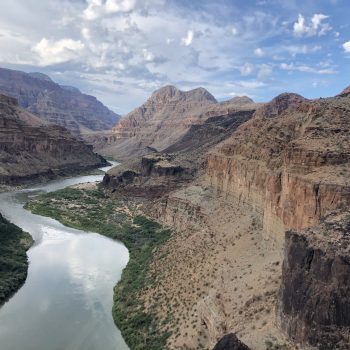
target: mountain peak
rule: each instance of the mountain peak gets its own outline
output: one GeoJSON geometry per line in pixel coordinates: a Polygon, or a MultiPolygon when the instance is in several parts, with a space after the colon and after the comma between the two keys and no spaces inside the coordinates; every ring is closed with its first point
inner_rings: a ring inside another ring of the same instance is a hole
{"type": "Polygon", "coordinates": [[[270,118],[275,117],[287,109],[292,106],[297,106],[307,100],[304,97],[298,94],[294,93],[282,93],[266,104],[257,111],[257,115],[270,118]]]}
{"type": "Polygon", "coordinates": [[[208,92],[205,88],[201,87],[196,88],[188,91],[183,91],[172,85],[167,85],[153,92],[151,96],[151,100],[155,100],[160,101],[163,103],[167,103],[171,100],[187,100],[189,99],[197,101],[207,101],[213,103],[217,102],[214,96],[208,92]]]}
{"type": "Polygon", "coordinates": [[[209,91],[202,87],[199,87],[192,90],[185,92],[188,96],[195,97],[198,99],[204,100],[208,100],[208,101],[213,103],[217,103],[217,101],[215,98],[209,91]]]}
{"type": "Polygon", "coordinates": [[[228,100],[223,102],[223,103],[228,104],[233,104],[239,106],[241,106],[249,104],[253,104],[254,102],[254,100],[253,100],[247,96],[236,96],[228,100]]]}

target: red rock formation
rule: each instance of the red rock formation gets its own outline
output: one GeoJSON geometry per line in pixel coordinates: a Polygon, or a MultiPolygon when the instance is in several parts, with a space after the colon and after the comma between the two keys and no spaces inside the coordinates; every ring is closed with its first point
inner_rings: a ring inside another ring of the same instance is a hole
{"type": "Polygon", "coordinates": [[[95,168],[106,164],[104,159],[92,152],[91,147],[89,147],[82,142],[77,140],[65,129],[59,126],[49,124],[43,121],[19,107],[15,99],[0,94],[0,183],[20,183],[37,179],[42,176],[45,177],[52,177],[58,174],[75,171],[81,169],[95,168]]]}
{"type": "Polygon", "coordinates": [[[224,103],[218,103],[215,99],[208,91],[203,88],[199,88],[189,91],[184,92],[179,90],[173,86],[166,86],[154,92],[150,98],[141,106],[137,108],[121,119],[114,129],[112,134],[95,137],[92,141],[98,150],[103,154],[113,156],[119,159],[127,159],[136,155],[138,156],[146,154],[151,150],[162,151],[181,139],[192,126],[204,123],[209,117],[229,115],[240,110],[251,110],[256,108],[250,99],[246,98],[242,100],[237,98],[224,103]]]}
{"type": "Polygon", "coordinates": [[[264,215],[264,229],[266,234],[282,241],[284,229],[301,229],[317,223],[322,215],[340,205],[350,203],[350,142],[349,138],[350,122],[350,100],[348,96],[316,101],[307,101],[297,95],[281,95],[256,112],[255,117],[243,125],[219,148],[208,156],[207,180],[220,191],[252,205],[264,215]]]}

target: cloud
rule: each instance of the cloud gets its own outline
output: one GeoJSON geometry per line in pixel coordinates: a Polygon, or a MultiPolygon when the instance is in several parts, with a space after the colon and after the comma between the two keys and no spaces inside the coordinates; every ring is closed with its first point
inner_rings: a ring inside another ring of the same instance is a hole
{"type": "MultiPolygon", "coordinates": [[[[302,6],[295,1],[265,0],[266,6],[258,8],[252,1],[245,4],[233,1],[221,1],[214,3],[208,0],[195,2],[175,0],[74,0],[53,1],[37,0],[11,0],[0,12],[0,61],[2,66],[27,71],[41,71],[51,76],[61,84],[76,86],[85,92],[95,95],[108,105],[123,113],[128,111],[143,102],[153,90],[166,84],[173,84],[182,89],[204,86],[218,98],[222,98],[230,92],[245,93],[256,96],[258,100],[267,100],[287,86],[301,93],[307,93],[305,88],[318,78],[323,78],[333,84],[331,74],[337,70],[346,72],[343,51],[349,56],[344,37],[348,25],[345,1],[339,1],[336,9],[317,3],[313,12],[307,14],[309,0],[302,6]],[[334,23],[334,31],[329,32],[331,19],[334,23]],[[331,58],[330,64],[321,66],[320,62],[325,62],[331,58]],[[337,30],[340,34],[338,39],[334,37],[337,30]],[[293,37],[294,21],[297,27],[293,37]],[[298,19],[298,11],[302,14],[302,18],[298,19]],[[298,38],[307,38],[302,43],[298,38]],[[303,72],[296,77],[294,72],[303,72]],[[314,39],[320,36],[315,44],[314,39]],[[284,61],[286,66],[280,67],[284,61]]],[[[338,76],[339,80],[345,81],[346,73],[338,76]]]]}
{"type": "Polygon", "coordinates": [[[135,8],[136,2],[135,0],[107,0],[105,3],[101,0],[88,0],[88,6],[83,13],[83,17],[87,20],[94,20],[106,14],[111,14],[120,12],[124,13],[125,12],[129,12],[135,8]]]}
{"type": "Polygon", "coordinates": [[[308,24],[303,15],[299,14],[297,22],[294,23],[293,28],[293,32],[296,37],[311,36],[316,36],[316,35],[320,36],[324,35],[332,29],[329,23],[324,23],[325,19],[329,18],[329,16],[322,14],[314,14],[308,24]]]}
{"type": "Polygon", "coordinates": [[[264,79],[268,77],[272,74],[273,71],[271,66],[266,64],[262,64],[259,69],[258,74],[258,79],[264,79]]]}
{"type": "Polygon", "coordinates": [[[342,44],[344,50],[346,53],[350,53],[350,41],[345,42],[343,45],[342,44]]]}
{"type": "Polygon", "coordinates": [[[192,30],[189,30],[187,33],[186,37],[184,37],[181,39],[181,43],[186,46],[190,46],[193,40],[194,34],[192,30]]]}
{"type": "Polygon", "coordinates": [[[245,63],[240,69],[240,72],[242,76],[248,76],[253,74],[255,70],[254,66],[253,65],[249,63],[245,63]]]}
{"type": "Polygon", "coordinates": [[[258,48],[254,50],[254,54],[258,57],[262,57],[265,56],[265,53],[263,49],[259,48],[258,48]]]}
{"type": "Polygon", "coordinates": [[[330,68],[323,68],[319,69],[305,65],[296,65],[293,63],[288,64],[286,63],[281,63],[280,68],[283,70],[292,71],[296,71],[310,73],[320,74],[325,75],[330,75],[335,74],[338,72],[334,69],[330,68]]]}
{"type": "Polygon", "coordinates": [[[238,29],[234,26],[232,26],[231,31],[232,35],[235,36],[238,34],[238,29]]]}
{"type": "Polygon", "coordinates": [[[153,53],[146,49],[143,49],[143,56],[145,60],[145,61],[149,62],[153,61],[155,57],[153,53]]]}
{"type": "Polygon", "coordinates": [[[282,50],[286,51],[293,56],[295,56],[301,54],[308,54],[315,53],[321,50],[321,46],[319,45],[313,45],[315,46],[307,45],[289,45],[287,46],[281,46],[282,50]]]}
{"type": "Polygon", "coordinates": [[[42,66],[46,66],[70,61],[79,57],[79,55],[84,48],[84,44],[79,40],[67,39],[63,39],[56,41],[51,41],[45,38],[44,38],[34,46],[32,50],[37,54],[39,59],[38,64],[42,66]]]}

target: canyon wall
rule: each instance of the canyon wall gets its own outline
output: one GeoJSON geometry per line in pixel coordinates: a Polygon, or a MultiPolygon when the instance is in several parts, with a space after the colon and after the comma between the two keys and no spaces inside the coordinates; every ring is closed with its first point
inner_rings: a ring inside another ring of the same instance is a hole
{"type": "Polygon", "coordinates": [[[350,205],[350,185],[349,181],[350,149],[348,134],[350,123],[350,97],[339,97],[323,101],[309,101],[293,96],[289,99],[283,95],[261,109],[257,111],[254,118],[245,124],[229,139],[208,155],[206,174],[206,182],[224,195],[234,197],[238,200],[249,204],[264,216],[264,232],[267,237],[273,237],[277,240],[284,242],[284,231],[290,229],[298,230],[317,224],[321,217],[329,211],[343,205],[350,205]]]}
{"type": "Polygon", "coordinates": [[[277,316],[279,326],[298,344],[310,344],[320,349],[326,350],[337,349],[348,349],[350,341],[350,215],[348,211],[338,211],[330,213],[324,218],[319,226],[299,232],[291,231],[287,232],[282,273],[282,280],[279,297],[277,316]]]}
{"type": "Polygon", "coordinates": [[[77,140],[64,128],[44,122],[36,116],[31,114],[19,107],[15,99],[0,94],[0,183],[20,183],[39,179],[40,177],[51,178],[59,174],[106,165],[106,161],[101,157],[95,154],[90,147],[77,140]]]}
{"type": "Polygon", "coordinates": [[[71,131],[74,135],[78,135],[112,128],[120,117],[106,107],[99,101],[95,97],[81,93],[78,89],[68,86],[62,86],[56,83],[44,74],[38,73],[24,73],[24,72],[0,68],[0,93],[16,98],[20,106],[44,120],[61,126],[71,131]]]}

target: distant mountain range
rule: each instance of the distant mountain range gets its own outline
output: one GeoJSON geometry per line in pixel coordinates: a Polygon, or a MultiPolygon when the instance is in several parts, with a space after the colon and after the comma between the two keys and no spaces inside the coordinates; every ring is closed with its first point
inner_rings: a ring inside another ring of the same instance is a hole
{"type": "Polygon", "coordinates": [[[79,135],[92,132],[111,129],[119,119],[119,115],[110,110],[99,101],[95,97],[81,93],[78,89],[70,86],[63,86],[56,83],[48,76],[39,72],[29,73],[7,69],[0,68],[0,93],[16,98],[20,106],[44,120],[64,127],[71,131],[73,135],[79,135]]]}

